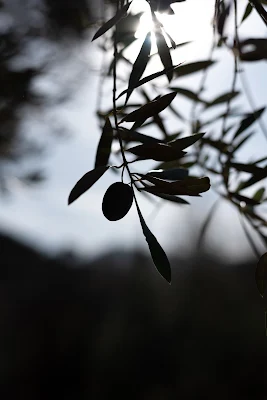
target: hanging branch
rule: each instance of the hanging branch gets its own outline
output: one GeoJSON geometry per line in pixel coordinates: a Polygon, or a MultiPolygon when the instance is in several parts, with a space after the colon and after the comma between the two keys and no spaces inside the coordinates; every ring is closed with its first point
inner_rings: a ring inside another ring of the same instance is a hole
{"type": "MultiPolygon", "coordinates": [[[[103,197],[102,210],[105,217],[111,221],[117,221],[125,217],[134,203],[141,227],[157,270],[166,281],[171,282],[171,269],[167,256],[155,237],[146,225],[137,200],[137,194],[145,196],[151,200],[159,198],[163,201],[171,202],[183,207],[189,204],[184,196],[199,197],[210,189],[210,179],[206,176],[190,176],[190,168],[195,166],[201,171],[215,179],[212,188],[219,198],[224,198],[240,210],[251,226],[267,244],[267,239],[262,228],[267,226],[264,216],[256,208],[265,201],[265,186],[258,189],[253,196],[248,197],[241,191],[264,180],[267,175],[267,166],[262,166],[267,157],[248,163],[237,162],[236,154],[247,142],[253,133],[250,129],[263,113],[264,108],[246,114],[233,107],[233,103],[240,94],[237,87],[237,79],[239,72],[238,64],[245,56],[242,52],[244,42],[240,43],[238,31],[237,0],[226,4],[223,0],[216,0],[214,18],[213,43],[209,59],[185,64],[173,65],[172,52],[184,43],[176,43],[166,32],[158,17],[157,11],[172,12],[169,4],[163,5],[156,1],[148,2],[154,25],[153,30],[157,43],[158,55],[162,65],[162,70],[146,75],[147,66],[151,63],[151,32],[148,32],[134,61],[130,62],[125,56],[125,51],[135,40],[135,28],[131,29],[139,21],[140,15],[131,14],[131,1],[117,0],[115,15],[98,29],[92,40],[100,38],[105,34],[108,48],[113,48],[113,55],[106,78],[112,77],[112,104],[108,111],[97,111],[101,122],[102,130],[97,149],[94,169],[90,170],[76,183],[69,196],[69,204],[75,201],[89,189],[109,170],[114,171],[121,170],[121,180],[110,185],[103,197]],[[213,99],[203,99],[203,91],[209,70],[215,63],[212,59],[218,37],[217,47],[223,45],[229,47],[223,28],[233,8],[234,15],[234,43],[232,47],[234,58],[234,71],[230,92],[223,93],[213,99]],[[191,119],[195,123],[192,135],[186,135],[182,127],[187,121],[174,103],[180,105],[177,99],[181,96],[192,102],[191,119]],[[175,83],[181,78],[200,71],[204,71],[199,90],[195,92],[189,88],[181,87],[175,83]],[[177,117],[178,127],[172,134],[164,119],[166,110],[170,110],[177,117]],[[132,171],[134,165],[141,165],[144,160],[155,161],[154,169],[147,171],[132,171]],[[226,107],[224,112],[209,119],[205,116],[205,112],[225,103],[226,107]],[[155,80],[162,76],[166,77],[169,89],[166,93],[162,94],[162,89],[154,84],[155,80]],[[222,121],[222,128],[220,134],[212,135],[212,124],[222,121]],[[151,125],[159,133],[158,137],[143,133],[142,130],[151,125]],[[120,75],[120,67],[123,63],[130,67],[129,75],[125,78],[125,71],[120,75]],[[110,155],[120,158],[117,166],[110,163],[110,155]],[[117,84],[120,81],[125,84],[125,88],[117,95],[117,84]],[[196,104],[201,104],[201,121],[196,112],[196,104]],[[144,102],[132,100],[137,92],[144,102]],[[241,180],[244,173],[251,175],[247,180],[241,180]],[[143,88],[144,83],[150,85],[152,91],[143,88]],[[129,182],[125,183],[125,171],[129,177],[129,182]],[[153,100],[151,93],[155,91],[157,95],[153,100]],[[117,149],[113,152],[113,144],[117,144],[117,149]],[[191,146],[195,146],[193,151],[187,150],[191,146]],[[126,94],[124,102],[120,100],[126,94]]],[[[266,57],[264,39],[257,39],[255,43],[256,49],[251,58],[257,59],[266,57]]],[[[218,203],[218,199],[203,225],[199,242],[201,244],[218,203]]],[[[248,18],[249,12],[248,8],[241,22],[248,18]]]]}

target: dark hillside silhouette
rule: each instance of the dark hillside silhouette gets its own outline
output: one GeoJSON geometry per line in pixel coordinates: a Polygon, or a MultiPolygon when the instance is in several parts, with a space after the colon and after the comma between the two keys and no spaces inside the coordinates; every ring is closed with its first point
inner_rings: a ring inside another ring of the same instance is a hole
{"type": "Polygon", "coordinates": [[[212,257],[192,256],[192,260],[174,260],[174,278],[171,288],[156,274],[151,274],[151,261],[140,253],[123,255],[118,266],[119,255],[111,254],[89,264],[72,261],[72,266],[65,258],[51,259],[5,236],[1,236],[1,312],[0,353],[1,399],[104,399],[113,397],[135,399],[174,399],[179,398],[196,399],[204,397],[208,399],[264,399],[264,393],[264,319],[263,308],[253,280],[254,265],[250,263],[242,265],[224,265],[212,257]]]}

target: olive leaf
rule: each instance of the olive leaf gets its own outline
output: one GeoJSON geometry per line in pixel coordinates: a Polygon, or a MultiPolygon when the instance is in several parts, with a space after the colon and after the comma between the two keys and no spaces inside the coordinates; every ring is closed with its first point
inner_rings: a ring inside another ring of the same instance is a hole
{"type": "Polygon", "coordinates": [[[245,21],[251,13],[253,9],[252,5],[248,2],[248,3],[245,10],[244,14],[242,18],[241,23],[245,21]]]}
{"type": "Polygon", "coordinates": [[[119,132],[121,137],[125,142],[129,142],[134,141],[140,142],[144,144],[148,144],[161,142],[161,140],[155,138],[138,132],[134,130],[130,130],[126,128],[119,128],[119,132]]]}
{"type": "Polygon", "coordinates": [[[175,203],[180,204],[187,205],[191,204],[189,202],[177,196],[173,195],[164,194],[152,193],[150,191],[150,195],[151,194],[162,199],[175,203]]]}
{"type": "Polygon", "coordinates": [[[142,45],[141,49],[133,66],[129,81],[125,103],[126,104],[131,94],[138,83],[145,70],[149,60],[149,56],[151,51],[151,32],[148,32],[144,41],[142,45]]]}
{"type": "Polygon", "coordinates": [[[253,185],[254,184],[258,182],[267,177],[267,167],[262,168],[258,167],[256,174],[255,172],[252,177],[246,181],[240,183],[238,190],[241,190],[253,185]]]}
{"type": "Polygon", "coordinates": [[[253,196],[253,199],[259,203],[261,202],[265,193],[265,187],[261,187],[263,188],[258,189],[253,196]]]}
{"type": "Polygon", "coordinates": [[[180,195],[199,196],[200,193],[210,190],[210,181],[208,177],[198,178],[193,177],[189,177],[181,181],[169,182],[164,181],[157,178],[147,175],[143,178],[155,184],[145,190],[151,193],[161,194],[180,195]]]}
{"type": "Polygon", "coordinates": [[[208,61],[203,61],[195,62],[187,64],[181,66],[176,70],[174,71],[175,77],[176,78],[198,72],[204,69],[204,70],[212,66],[215,62],[214,60],[206,60],[208,61]]]}
{"type": "Polygon", "coordinates": [[[113,138],[113,131],[109,118],[106,118],[106,121],[102,131],[102,134],[100,138],[96,154],[95,167],[96,168],[100,166],[104,166],[107,165],[111,151],[112,142],[113,138]]]}
{"type": "Polygon", "coordinates": [[[144,220],[137,202],[135,197],[135,202],[143,233],[145,237],[155,266],[158,271],[163,278],[169,283],[171,283],[171,267],[168,259],[166,254],[163,249],[158,242],[156,238],[149,229],[144,220]]]}
{"type": "Polygon", "coordinates": [[[137,84],[133,86],[129,86],[128,89],[127,89],[120,93],[118,97],[115,99],[117,100],[122,96],[130,91],[132,91],[136,88],[141,86],[146,83],[163,75],[169,73],[170,70],[174,70],[173,71],[179,67],[182,63],[180,63],[170,68],[164,69],[156,73],[154,73],[148,76],[141,79],[137,84]]]}
{"type": "Polygon", "coordinates": [[[248,114],[248,116],[242,120],[239,127],[234,136],[234,140],[237,137],[244,131],[248,128],[261,116],[265,109],[265,107],[262,108],[258,110],[253,113],[248,114]]]}
{"type": "Polygon", "coordinates": [[[72,203],[79,197],[94,185],[94,183],[111,167],[107,166],[101,166],[88,172],[77,182],[71,191],[68,200],[68,206],[72,203]]]}
{"type": "Polygon", "coordinates": [[[172,92],[160,97],[155,100],[148,103],[138,109],[123,117],[120,123],[125,122],[136,122],[140,125],[139,126],[143,124],[146,120],[147,119],[159,113],[169,106],[169,105],[173,100],[175,98],[176,94],[175,92],[172,92]]]}
{"type": "Polygon", "coordinates": [[[201,99],[200,99],[199,95],[195,93],[188,89],[180,87],[172,87],[174,86],[170,87],[171,90],[176,92],[176,93],[188,98],[196,102],[200,102],[207,103],[201,99]]]}
{"type": "Polygon", "coordinates": [[[253,163],[248,163],[248,164],[233,162],[229,162],[230,167],[232,167],[239,171],[244,172],[250,173],[256,175],[264,175],[264,168],[258,166],[253,163]]]}
{"type": "Polygon", "coordinates": [[[248,205],[253,206],[255,206],[259,204],[259,201],[253,198],[249,198],[243,195],[241,195],[238,193],[228,192],[230,196],[240,202],[244,202],[248,205]]]}
{"type": "Polygon", "coordinates": [[[116,14],[116,15],[109,20],[100,27],[95,34],[92,40],[93,41],[104,34],[105,33],[115,25],[124,17],[127,15],[127,12],[131,4],[131,0],[130,2],[124,5],[116,14]]]}
{"type": "Polygon", "coordinates": [[[207,102],[206,107],[207,108],[209,108],[229,101],[233,99],[239,95],[239,92],[237,91],[233,91],[229,92],[219,96],[213,100],[209,102],[207,102]]]}
{"type": "Polygon", "coordinates": [[[205,133],[198,133],[193,135],[172,141],[168,142],[168,145],[177,150],[182,150],[192,145],[197,141],[203,137],[205,133]]]}
{"type": "Polygon", "coordinates": [[[136,146],[127,150],[128,151],[138,156],[142,159],[152,159],[156,161],[170,161],[175,160],[179,158],[182,158],[185,154],[185,152],[176,150],[170,146],[166,144],[162,143],[152,143],[150,144],[145,144],[136,146]]]}
{"type": "Polygon", "coordinates": [[[171,56],[170,51],[165,39],[164,35],[159,31],[157,32],[156,33],[156,39],[158,51],[159,56],[164,67],[164,68],[169,71],[166,73],[167,79],[168,77],[169,83],[172,79],[173,75],[173,65],[171,56]]]}
{"type": "Polygon", "coordinates": [[[267,253],[264,253],[260,258],[257,265],[255,273],[255,278],[257,287],[261,296],[263,297],[266,289],[267,281],[267,253]]]}

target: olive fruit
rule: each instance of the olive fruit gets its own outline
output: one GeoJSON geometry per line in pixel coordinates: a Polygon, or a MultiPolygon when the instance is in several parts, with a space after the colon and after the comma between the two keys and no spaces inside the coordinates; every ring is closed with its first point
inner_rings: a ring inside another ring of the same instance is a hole
{"type": "Polygon", "coordinates": [[[116,221],[122,219],[129,211],[132,205],[133,201],[133,189],[128,185],[121,182],[116,182],[109,187],[106,192],[103,198],[102,206],[102,210],[104,215],[108,220],[112,221],[116,221]]]}

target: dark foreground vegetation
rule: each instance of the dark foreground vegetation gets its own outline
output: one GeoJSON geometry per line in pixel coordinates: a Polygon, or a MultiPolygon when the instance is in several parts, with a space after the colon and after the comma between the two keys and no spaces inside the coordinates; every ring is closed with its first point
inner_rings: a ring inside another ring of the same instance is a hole
{"type": "Polygon", "coordinates": [[[265,356],[264,310],[253,279],[255,267],[254,262],[241,265],[226,265],[209,256],[194,256],[190,259],[173,262],[173,283],[170,287],[155,271],[151,261],[140,253],[130,254],[110,254],[89,264],[81,264],[66,256],[52,260],[2,235],[0,242],[1,246],[0,335],[0,356],[1,399],[25,399],[30,400],[53,399],[109,399],[113,398],[134,399],[198,399],[202,398],[215,400],[238,399],[264,399],[265,356]]]}

